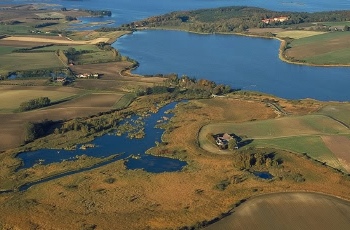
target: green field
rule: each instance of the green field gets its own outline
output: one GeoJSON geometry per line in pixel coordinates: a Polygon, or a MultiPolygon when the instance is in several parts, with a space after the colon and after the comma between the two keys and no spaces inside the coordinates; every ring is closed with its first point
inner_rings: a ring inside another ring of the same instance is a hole
{"type": "Polygon", "coordinates": [[[311,44],[316,43],[320,43],[328,41],[331,39],[335,39],[342,38],[350,36],[350,33],[348,32],[328,32],[330,33],[325,33],[313,36],[301,38],[295,40],[291,43],[292,47],[297,46],[311,44]]]}
{"type": "Polygon", "coordinates": [[[78,54],[76,57],[75,62],[78,64],[82,64],[99,63],[115,61],[115,57],[113,52],[111,51],[107,51],[99,49],[96,45],[73,45],[67,46],[53,45],[55,46],[43,47],[45,48],[35,49],[38,51],[45,50],[45,51],[49,50],[54,52],[55,51],[59,49],[67,51],[69,48],[73,48],[77,51],[84,51],[87,53],[78,54]]]}
{"type": "Polygon", "coordinates": [[[326,106],[319,111],[320,114],[325,114],[323,115],[329,116],[333,118],[342,122],[348,126],[350,126],[350,106],[349,104],[341,103],[337,103],[339,104],[330,105],[326,106]]]}
{"type": "Polygon", "coordinates": [[[3,55],[12,53],[13,50],[18,49],[14,47],[0,46],[0,55],[3,55]]]}
{"type": "Polygon", "coordinates": [[[31,31],[32,29],[33,31],[33,27],[32,27],[28,25],[24,25],[20,24],[21,25],[0,25],[0,34],[18,35],[20,34],[23,35],[28,34],[32,34],[31,31]]]}
{"type": "Polygon", "coordinates": [[[350,133],[349,129],[338,122],[326,116],[320,115],[308,115],[306,116],[290,117],[286,117],[278,119],[267,120],[261,121],[256,121],[237,124],[233,123],[222,123],[212,124],[208,125],[206,129],[210,129],[210,132],[217,133],[222,133],[226,132],[230,133],[234,133],[240,136],[245,136],[249,138],[260,139],[266,139],[280,137],[284,137],[306,135],[341,134],[346,134],[350,133]]]}
{"type": "Polygon", "coordinates": [[[344,25],[350,26],[350,22],[348,21],[342,21],[340,22],[322,22],[321,24],[328,26],[346,26],[344,25]]]}
{"type": "Polygon", "coordinates": [[[47,53],[12,53],[0,56],[0,68],[2,71],[13,72],[22,70],[41,69],[64,67],[63,63],[59,60],[55,53],[45,52],[47,53]]]}
{"type": "Polygon", "coordinates": [[[129,93],[124,95],[114,104],[113,108],[114,107],[116,109],[121,109],[125,108],[131,104],[131,103],[136,97],[134,93],[129,93]]]}
{"type": "Polygon", "coordinates": [[[71,92],[59,91],[49,87],[45,88],[47,89],[35,88],[30,88],[17,90],[11,89],[5,89],[1,87],[0,96],[1,100],[0,101],[0,112],[11,112],[17,109],[21,103],[29,100],[41,97],[49,97],[52,103],[53,102],[60,101],[60,100],[74,96],[77,93],[71,92]]]}
{"type": "Polygon", "coordinates": [[[350,49],[348,43],[350,36],[350,32],[347,31],[343,32],[331,32],[308,37],[301,38],[293,40],[288,46],[290,47],[285,51],[285,55],[295,60],[301,61],[307,63],[318,65],[350,65],[350,49]]]}
{"type": "MultiPolygon", "coordinates": [[[[247,147],[251,146],[258,147],[271,147],[301,153],[306,153],[310,156],[320,161],[325,162],[334,167],[342,169],[341,164],[331,151],[326,146],[322,141],[321,136],[326,135],[349,135],[350,131],[345,125],[325,115],[305,115],[307,116],[285,117],[277,119],[239,123],[222,123],[210,124],[203,127],[199,134],[199,140],[201,147],[209,151],[215,150],[214,145],[208,142],[206,135],[210,133],[216,134],[221,133],[228,133],[238,135],[244,140],[253,140],[247,147]]],[[[339,117],[339,121],[346,117],[345,113],[343,113],[343,117],[339,117]]],[[[350,111],[350,106],[346,108],[350,111]]]]}
{"type": "Polygon", "coordinates": [[[292,137],[277,138],[265,139],[256,139],[248,146],[263,147],[271,147],[295,152],[300,153],[307,153],[309,156],[322,162],[327,162],[327,164],[332,166],[336,168],[343,169],[342,165],[338,160],[336,156],[328,149],[322,140],[320,136],[294,136],[292,137]]]}

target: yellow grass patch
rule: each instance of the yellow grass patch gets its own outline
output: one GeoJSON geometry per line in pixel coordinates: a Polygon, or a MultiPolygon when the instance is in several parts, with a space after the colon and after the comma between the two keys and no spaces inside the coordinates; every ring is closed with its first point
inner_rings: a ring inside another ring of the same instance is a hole
{"type": "Polygon", "coordinates": [[[298,39],[313,36],[326,33],[328,32],[312,31],[307,31],[297,30],[293,30],[291,31],[284,31],[278,32],[276,33],[277,37],[283,38],[286,37],[292,38],[294,39],[298,39]]]}
{"type": "Polygon", "coordinates": [[[84,41],[75,41],[68,38],[64,39],[63,39],[59,37],[49,37],[21,36],[13,36],[9,37],[3,38],[4,41],[18,41],[26,43],[28,42],[43,43],[63,44],[81,45],[86,44],[96,44],[100,42],[108,42],[110,38],[100,37],[101,38],[96,38],[92,40],[84,41]]]}
{"type": "Polygon", "coordinates": [[[57,12],[47,12],[43,13],[36,13],[37,16],[41,18],[64,18],[65,16],[64,14],[57,12]]]}

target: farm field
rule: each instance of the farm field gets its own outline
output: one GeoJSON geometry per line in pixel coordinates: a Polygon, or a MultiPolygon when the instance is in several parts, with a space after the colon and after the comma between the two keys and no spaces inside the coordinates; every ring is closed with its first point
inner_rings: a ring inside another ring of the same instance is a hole
{"type": "Polygon", "coordinates": [[[46,119],[56,121],[60,121],[80,117],[84,117],[111,110],[119,101],[123,97],[124,93],[107,92],[101,93],[93,93],[75,88],[61,87],[38,87],[16,86],[0,86],[0,97],[7,99],[0,102],[0,128],[3,132],[0,133],[0,151],[6,149],[15,147],[23,143],[24,137],[23,131],[26,123],[29,122],[40,122],[46,119]],[[21,102],[36,98],[42,96],[46,96],[50,98],[54,104],[56,102],[62,102],[51,106],[37,110],[30,111],[22,113],[11,113],[18,107],[21,102]]]}
{"type": "Polygon", "coordinates": [[[350,104],[346,103],[333,103],[335,104],[331,104],[324,107],[317,113],[322,114],[329,116],[344,123],[345,125],[350,126],[350,104]]]}
{"type": "Polygon", "coordinates": [[[347,229],[350,224],[350,202],[326,195],[314,193],[279,193],[260,196],[250,199],[235,209],[233,213],[214,224],[204,229],[207,230],[229,230],[238,229],[255,230],[253,229],[270,230],[281,229],[281,226],[287,230],[297,229],[302,230],[335,229],[347,229]]]}
{"type": "Polygon", "coordinates": [[[47,52],[45,53],[12,53],[0,56],[0,68],[2,72],[9,72],[19,70],[43,69],[51,68],[64,67],[63,63],[59,59],[55,54],[56,53],[47,52]]]}
{"type": "Polygon", "coordinates": [[[309,37],[300,38],[292,41],[289,46],[292,47],[285,51],[285,56],[289,57],[293,57],[293,59],[304,62],[317,65],[350,65],[350,52],[349,43],[350,33],[346,31],[344,32],[331,32],[313,36],[309,37]]]}
{"type": "Polygon", "coordinates": [[[350,130],[343,124],[329,117],[322,115],[304,115],[306,116],[286,117],[270,120],[258,121],[254,121],[242,123],[219,123],[209,124],[203,127],[202,128],[199,134],[199,142],[201,147],[209,151],[218,151],[217,147],[212,143],[208,143],[207,134],[211,133],[215,134],[220,133],[233,133],[243,138],[243,140],[251,140],[251,143],[247,145],[247,147],[251,146],[260,147],[271,147],[302,153],[306,153],[310,156],[333,167],[338,168],[343,170],[346,166],[344,159],[340,163],[337,155],[331,149],[327,148],[321,137],[330,135],[337,136],[346,135],[350,134],[350,130]]]}
{"type": "Polygon", "coordinates": [[[284,31],[276,32],[276,36],[282,38],[287,37],[295,39],[299,39],[309,37],[318,35],[326,33],[327,32],[313,31],[308,31],[298,30],[290,31],[282,30],[284,31]]]}
{"type": "Polygon", "coordinates": [[[81,90],[72,88],[52,87],[42,87],[38,86],[34,87],[16,86],[0,86],[0,96],[2,99],[0,102],[0,112],[12,112],[19,107],[19,105],[23,102],[40,97],[47,97],[54,103],[61,100],[80,94],[81,90]]]}
{"type": "Polygon", "coordinates": [[[13,148],[18,146],[22,144],[24,140],[24,135],[23,131],[27,122],[40,122],[46,119],[56,121],[67,120],[80,117],[84,117],[96,114],[102,112],[106,112],[112,109],[111,107],[77,107],[71,108],[61,107],[57,107],[44,110],[37,110],[19,114],[0,114],[0,127],[2,131],[0,135],[0,151],[13,148]]]}

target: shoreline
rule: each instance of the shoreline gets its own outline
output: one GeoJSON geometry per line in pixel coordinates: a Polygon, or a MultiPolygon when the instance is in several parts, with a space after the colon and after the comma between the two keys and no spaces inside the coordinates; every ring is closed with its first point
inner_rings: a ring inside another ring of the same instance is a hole
{"type": "Polygon", "coordinates": [[[144,28],[139,28],[134,31],[151,30],[164,30],[175,31],[179,31],[196,34],[205,35],[213,35],[217,34],[222,35],[230,35],[241,36],[257,38],[268,39],[275,39],[280,41],[280,46],[278,50],[278,56],[280,60],[289,64],[290,64],[315,67],[350,67],[350,64],[325,64],[319,65],[317,64],[307,63],[292,61],[284,57],[284,52],[285,40],[281,38],[277,37],[269,37],[261,35],[256,34],[236,33],[219,33],[221,32],[215,33],[204,33],[191,31],[187,30],[172,28],[158,28],[142,27],[144,28]]]}

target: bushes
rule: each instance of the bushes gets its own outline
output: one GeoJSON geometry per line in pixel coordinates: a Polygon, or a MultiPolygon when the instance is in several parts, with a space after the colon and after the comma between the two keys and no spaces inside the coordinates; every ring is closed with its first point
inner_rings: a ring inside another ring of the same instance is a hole
{"type": "Polygon", "coordinates": [[[39,108],[45,107],[51,104],[51,102],[49,98],[47,97],[42,97],[34,99],[21,103],[19,109],[20,112],[27,111],[39,108]]]}
{"type": "Polygon", "coordinates": [[[24,133],[25,137],[24,139],[26,143],[30,142],[49,133],[52,127],[58,123],[53,122],[55,121],[49,120],[45,120],[39,123],[35,123],[29,122],[25,124],[25,126],[24,133]]]}

